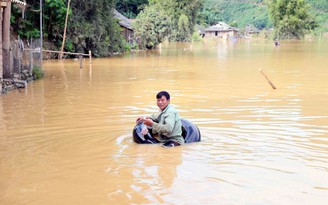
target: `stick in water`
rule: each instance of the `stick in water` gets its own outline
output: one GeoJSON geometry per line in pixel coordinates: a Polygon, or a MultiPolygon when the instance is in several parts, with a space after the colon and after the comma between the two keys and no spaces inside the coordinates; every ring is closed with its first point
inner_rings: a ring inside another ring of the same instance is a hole
{"type": "Polygon", "coordinates": [[[277,89],[276,88],[274,85],[269,79],[266,74],[265,74],[261,68],[259,68],[259,70],[261,73],[266,79],[273,89],[277,89]]]}

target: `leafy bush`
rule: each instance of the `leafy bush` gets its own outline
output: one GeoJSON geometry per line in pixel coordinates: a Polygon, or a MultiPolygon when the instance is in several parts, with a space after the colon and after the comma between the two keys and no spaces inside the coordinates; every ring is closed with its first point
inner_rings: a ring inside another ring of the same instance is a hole
{"type": "Polygon", "coordinates": [[[190,41],[198,15],[198,11],[200,10],[201,2],[200,0],[158,0],[154,1],[150,1],[150,5],[146,6],[144,10],[140,12],[135,22],[134,21],[135,35],[139,41],[141,48],[145,48],[149,49],[154,48],[160,43],[165,40],[182,42],[185,41],[190,41]]]}
{"type": "Polygon", "coordinates": [[[40,79],[44,76],[44,73],[41,67],[39,66],[33,66],[32,73],[33,77],[35,80],[40,79]]]}
{"type": "Polygon", "coordinates": [[[193,33],[192,38],[193,43],[194,42],[198,42],[202,40],[202,38],[199,34],[197,30],[196,32],[193,33]]]}

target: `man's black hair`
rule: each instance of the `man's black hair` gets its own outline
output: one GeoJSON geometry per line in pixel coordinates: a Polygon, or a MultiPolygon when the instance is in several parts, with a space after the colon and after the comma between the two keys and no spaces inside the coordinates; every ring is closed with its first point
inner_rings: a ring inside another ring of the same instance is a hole
{"type": "Polygon", "coordinates": [[[165,96],[167,100],[170,100],[170,94],[169,93],[165,91],[163,91],[159,92],[156,96],[157,99],[159,99],[163,96],[165,96]]]}

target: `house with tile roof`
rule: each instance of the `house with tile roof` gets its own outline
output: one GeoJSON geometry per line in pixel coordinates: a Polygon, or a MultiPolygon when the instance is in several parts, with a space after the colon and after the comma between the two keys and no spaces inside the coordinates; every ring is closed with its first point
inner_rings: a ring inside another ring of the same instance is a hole
{"type": "Polygon", "coordinates": [[[220,22],[207,28],[205,28],[205,37],[208,38],[218,38],[227,39],[231,37],[235,37],[235,39],[238,35],[238,29],[230,26],[227,24],[223,22],[220,22]]]}

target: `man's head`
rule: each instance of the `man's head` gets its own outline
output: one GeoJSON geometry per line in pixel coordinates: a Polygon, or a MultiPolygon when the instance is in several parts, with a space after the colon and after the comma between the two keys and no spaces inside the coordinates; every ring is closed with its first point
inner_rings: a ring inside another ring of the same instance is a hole
{"type": "Polygon", "coordinates": [[[169,93],[165,91],[163,91],[159,92],[156,96],[157,100],[157,104],[160,109],[160,110],[164,110],[170,102],[170,95],[169,93]]]}

